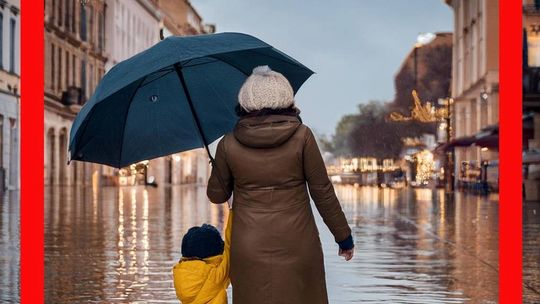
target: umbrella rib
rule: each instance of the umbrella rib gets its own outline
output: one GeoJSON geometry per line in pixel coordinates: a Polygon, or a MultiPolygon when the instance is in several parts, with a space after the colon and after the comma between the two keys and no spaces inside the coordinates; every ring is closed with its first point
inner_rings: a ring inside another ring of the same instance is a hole
{"type": "Polygon", "coordinates": [[[241,69],[237,66],[227,61],[226,61],[214,56],[215,55],[210,55],[212,56],[207,56],[213,58],[217,60],[225,63],[236,69],[246,76],[249,76],[249,74],[248,74],[241,69]]]}
{"type": "Polygon", "coordinates": [[[118,165],[120,168],[122,164],[121,159],[122,161],[122,156],[124,144],[125,129],[126,129],[128,115],[134,98],[137,93],[137,92],[147,78],[147,75],[145,75],[138,84],[130,98],[129,101],[124,120],[122,121],[124,122],[122,131],[121,140],[120,151],[119,156],[118,165]]]}
{"type": "MultiPolygon", "coordinates": [[[[86,134],[87,126],[88,124],[91,119],[96,107],[93,107],[90,111],[86,119],[82,122],[80,128],[82,129],[77,130],[76,134],[74,136],[75,144],[73,148],[75,149],[70,154],[76,155],[75,156],[75,158],[78,157],[76,153],[84,147],[84,146],[79,149],[76,148],[81,144],[76,141],[77,138],[84,138],[85,132],[86,134]],[[81,136],[77,136],[77,135],[80,131],[81,133],[82,131],[81,136]]],[[[73,160],[77,160],[73,159],[72,155],[67,155],[70,159],[68,163],[68,166],[72,159],[73,160]]]]}
{"type": "Polygon", "coordinates": [[[180,64],[175,64],[174,67],[176,71],[178,77],[180,81],[185,95],[196,125],[204,145],[207,151],[212,162],[213,164],[214,160],[209,150],[206,137],[203,130],[199,119],[195,109],[189,92],[186,83],[180,64]]]}
{"type": "Polygon", "coordinates": [[[182,64],[182,68],[190,68],[203,65],[214,63],[216,62],[220,62],[221,60],[214,58],[215,60],[207,62],[198,63],[191,65],[186,65],[190,63],[189,62],[193,61],[193,59],[186,62],[186,64],[182,64]]]}
{"type": "MultiPolygon", "coordinates": [[[[193,116],[195,123],[200,135],[201,135],[204,147],[205,147],[213,167],[215,170],[217,167],[216,162],[214,158],[211,154],[208,145],[207,140],[201,125],[199,118],[197,114],[186,83],[182,70],[182,66],[178,63],[174,65],[174,67],[180,81],[189,106],[193,116]]],[[[225,193],[227,193],[227,188],[219,172],[218,171],[217,176],[219,181],[225,193]]]]}
{"type": "MultiPolygon", "coordinates": [[[[291,62],[278,57],[273,56],[268,54],[264,54],[260,52],[258,52],[258,49],[253,49],[252,51],[258,54],[269,57],[270,58],[280,61],[284,63],[286,63],[290,65],[297,66],[300,64],[302,66],[304,65],[298,62],[298,63],[291,62]]],[[[311,71],[312,70],[304,66],[307,69],[311,71]]],[[[274,49],[278,51],[280,50],[274,49]]]]}
{"type": "Polygon", "coordinates": [[[138,88],[140,88],[144,87],[166,76],[175,71],[171,69],[172,70],[167,71],[167,70],[162,70],[155,72],[164,72],[166,71],[166,73],[164,73],[158,77],[147,82],[143,84],[138,88]]]}

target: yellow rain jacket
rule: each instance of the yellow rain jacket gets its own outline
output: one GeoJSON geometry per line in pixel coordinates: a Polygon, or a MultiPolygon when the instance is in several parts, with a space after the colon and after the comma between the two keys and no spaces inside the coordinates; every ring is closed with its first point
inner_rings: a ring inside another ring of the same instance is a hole
{"type": "Polygon", "coordinates": [[[226,226],[225,233],[224,250],[223,254],[207,258],[203,260],[193,260],[182,258],[173,268],[174,285],[177,297],[183,304],[227,304],[227,295],[226,290],[230,282],[229,277],[231,232],[232,220],[232,210],[229,210],[229,214],[226,226]]]}

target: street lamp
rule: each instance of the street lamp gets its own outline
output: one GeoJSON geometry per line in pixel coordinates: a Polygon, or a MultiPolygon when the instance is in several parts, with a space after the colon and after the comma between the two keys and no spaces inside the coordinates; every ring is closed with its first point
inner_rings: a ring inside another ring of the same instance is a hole
{"type": "MultiPolygon", "coordinates": [[[[445,171],[447,181],[446,186],[447,192],[453,193],[454,189],[454,174],[455,174],[453,169],[455,161],[455,157],[454,148],[452,148],[446,152],[447,159],[446,163],[447,167],[445,171]]],[[[454,102],[453,98],[447,98],[443,99],[439,99],[439,104],[445,106],[446,106],[445,117],[444,117],[446,125],[446,140],[447,144],[450,143],[452,135],[451,118],[451,107],[454,102]]]]}

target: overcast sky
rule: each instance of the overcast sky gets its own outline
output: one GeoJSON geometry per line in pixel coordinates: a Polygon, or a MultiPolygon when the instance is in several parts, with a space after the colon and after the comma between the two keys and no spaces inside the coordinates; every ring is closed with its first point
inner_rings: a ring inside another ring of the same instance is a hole
{"type": "Polygon", "coordinates": [[[301,110],[304,122],[317,132],[329,135],[334,133],[335,127],[342,115],[355,112],[359,103],[371,100],[392,100],[394,93],[393,78],[403,59],[411,49],[420,33],[431,32],[452,31],[453,18],[452,11],[442,0],[342,0],[338,1],[306,0],[278,0],[264,1],[242,0],[191,0],[194,7],[199,11],[205,22],[216,24],[217,32],[243,32],[257,37],[290,55],[316,72],[301,88],[296,97],[297,104],[301,110]]]}

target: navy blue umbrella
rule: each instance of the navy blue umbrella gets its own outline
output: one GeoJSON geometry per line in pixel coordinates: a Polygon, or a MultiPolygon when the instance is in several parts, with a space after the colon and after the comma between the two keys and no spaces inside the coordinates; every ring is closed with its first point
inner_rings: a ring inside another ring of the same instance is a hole
{"type": "Polygon", "coordinates": [[[119,168],[141,161],[201,147],[208,149],[207,145],[233,129],[238,118],[235,111],[238,91],[255,66],[268,65],[272,69],[283,74],[289,81],[295,93],[314,72],[294,59],[255,37],[238,33],[221,33],[205,35],[181,37],[169,37],[146,50],[114,66],[102,79],[89,101],[82,107],[71,128],[69,149],[70,159],[103,164],[119,168]]]}

